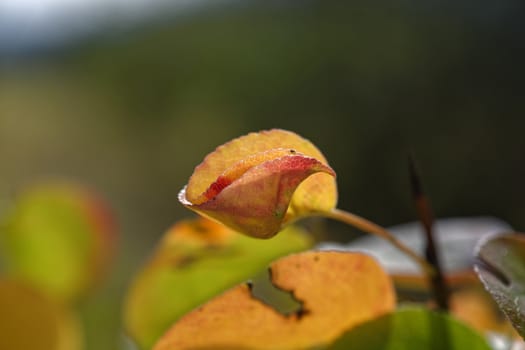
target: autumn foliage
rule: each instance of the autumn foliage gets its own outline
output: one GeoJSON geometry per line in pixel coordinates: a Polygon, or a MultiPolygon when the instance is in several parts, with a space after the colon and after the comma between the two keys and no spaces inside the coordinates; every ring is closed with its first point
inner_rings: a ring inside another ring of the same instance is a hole
{"type": "Polygon", "coordinates": [[[179,198],[182,204],[199,213],[210,217],[242,233],[259,238],[269,238],[278,233],[285,224],[311,213],[331,210],[336,206],[337,192],[334,178],[335,173],[328,165],[323,155],[312,143],[291,132],[277,129],[258,133],[252,133],[224,144],[208,155],[201,164],[196,167],[186,187],[181,191],[179,198]]]}
{"type": "MultiPolygon", "coordinates": [[[[214,349],[290,350],[313,349],[490,349],[486,334],[498,334],[512,343],[525,335],[525,246],[523,238],[515,234],[485,238],[476,250],[475,268],[488,293],[482,289],[471,266],[460,274],[444,276],[450,308],[435,312],[436,302],[430,297],[437,266],[429,258],[407,246],[388,230],[359,216],[337,208],[336,172],[314,144],[293,132],[273,129],[239,137],[218,147],[196,167],[179,195],[179,201],[200,217],[177,221],[165,234],[151,255],[130,281],[123,303],[123,327],[127,335],[139,349],[167,350],[214,349]],[[296,222],[310,216],[339,220],[380,238],[412,260],[419,271],[416,275],[390,274],[375,258],[361,251],[316,249],[313,237],[296,222]],[[269,281],[268,294],[260,294],[253,289],[261,278],[269,281]],[[292,311],[282,311],[277,295],[289,297],[292,311]],[[406,295],[396,292],[407,287],[420,301],[408,303],[406,295]],[[490,296],[491,294],[510,322],[503,318],[490,296]]],[[[108,206],[94,193],[80,186],[53,183],[34,186],[19,196],[3,223],[0,235],[6,267],[0,282],[0,309],[7,312],[0,312],[0,348],[14,349],[82,350],[82,328],[75,316],[76,303],[99,286],[110,266],[116,243],[116,226],[108,206]],[[26,337],[20,329],[27,329],[33,337],[26,337]]]]}

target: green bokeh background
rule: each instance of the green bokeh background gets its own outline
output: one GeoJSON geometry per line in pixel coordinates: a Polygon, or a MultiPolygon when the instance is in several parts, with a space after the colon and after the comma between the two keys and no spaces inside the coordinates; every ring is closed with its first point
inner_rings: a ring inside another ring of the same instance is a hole
{"type": "MultiPolygon", "coordinates": [[[[219,144],[247,132],[277,127],[292,130],[310,139],[322,150],[339,176],[340,206],[386,226],[415,219],[408,183],[407,155],[413,152],[437,216],[494,215],[507,221],[519,231],[525,228],[525,199],[523,195],[525,132],[524,4],[518,1],[481,2],[467,1],[405,1],[393,3],[387,1],[342,3],[335,1],[278,2],[274,1],[223,2],[178,16],[168,14],[128,31],[111,30],[61,50],[4,62],[0,69],[0,212],[7,208],[17,189],[41,177],[61,177],[85,183],[99,190],[113,206],[121,227],[120,249],[116,267],[107,284],[83,306],[85,323],[99,329],[97,337],[88,337],[88,349],[114,349],[118,332],[121,295],[132,275],[149,254],[162,233],[176,220],[192,215],[177,202],[177,194],[202,158],[219,144]]],[[[340,238],[351,232],[343,225],[328,222],[329,233],[340,238]]]]}

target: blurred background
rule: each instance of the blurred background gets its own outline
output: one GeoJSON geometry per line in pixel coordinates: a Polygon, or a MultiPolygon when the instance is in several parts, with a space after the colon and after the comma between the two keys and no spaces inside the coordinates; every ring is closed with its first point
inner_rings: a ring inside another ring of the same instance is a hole
{"type": "MultiPolygon", "coordinates": [[[[524,162],[525,138],[525,47],[524,4],[520,1],[378,1],[372,2],[306,1],[46,0],[1,0],[0,13],[0,215],[21,188],[35,180],[48,177],[71,179],[97,189],[112,205],[120,226],[120,247],[116,266],[108,283],[84,306],[84,322],[98,329],[96,337],[88,337],[88,349],[113,349],[123,340],[118,338],[121,296],[131,276],[149,254],[164,231],[177,220],[193,215],[179,204],[176,196],[203,157],[221,143],[251,131],[273,128],[290,129],[311,140],[320,148],[338,174],[339,206],[387,226],[415,219],[408,179],[407,154],[413,153],[437,217],[492,215],[507,221],[517,230],[525,230],[524,162]]],[[[329,231],[344,236],[348,228],[328,222],[329,231]]]]}

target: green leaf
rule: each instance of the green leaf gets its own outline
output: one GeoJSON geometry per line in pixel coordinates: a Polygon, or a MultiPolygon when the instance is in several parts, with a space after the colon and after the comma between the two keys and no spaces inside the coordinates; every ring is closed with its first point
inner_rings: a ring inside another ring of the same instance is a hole
{"type": "Polygon", "coordinates": [[[113,254],[116,235],[116,229],[108,208],[94,193],[80,186],[63,183],[42,183],[27,188],[19,195],[5,220],[0,236],[0,245],[3,250],[6,271],[8,275],[27,281],[58,300],[68,302],[76,300],[91,289],[107,271],[113,254]]]}
{"type": "Polygon", "coordinates": [[[311,239],[299,229],[291,226],[272,239],[263,241],[242,235],[208,219],[200,218],[180,222],[170,229],[152,258],[134,280],[127,296],[124,311],[124,320],[126,329],[142,348],[149,349],[162,334],[176,321],[185,314],[221,292],[256,275],[273,260],[284,255],[308,249],[311,245],[311,239]]]}
{"type": "Polygon", "coordinates": [[[521,234],[508,234],[493,237],[482,243],[477,252],[477,260],[475,264],[475,270],[485,287],[495,300],[499,307],[512,323],[521,336],[525,338],[525,237],[521,234]]]}
{"type": "Polygon", "coordinates": [[[335,343],[325,349],[334,350],[361,349],[374,350],[403,350],[407,349],[446,350],[491,350],[488,344],[482,336],[459,321],[445,314],[422,308],[402,308],[394,313],[388,314],[357,326],[338,339],[335,343]]]}

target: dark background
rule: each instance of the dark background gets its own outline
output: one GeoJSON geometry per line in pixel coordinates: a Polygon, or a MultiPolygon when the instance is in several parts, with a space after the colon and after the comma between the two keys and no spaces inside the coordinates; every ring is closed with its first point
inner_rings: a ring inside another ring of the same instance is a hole
{"type": "MultiPolygon", "coordinates": [[[[507,221],[517,230],[525,230],[525,198],[523,194],[525,133],[525,47],[524,4],[520,1],[406,1],[395,2],[273,1],[224,2],[179,15],[168,13],[124,31],[107,30],[65,46],[3,57],[0,72],[0,210],[4,209],[19,188],[41,177],[58,177],[75,180],[96,188],[112,204],[121,226],[121,247],[115,274],[99,297],[98,311],[112,311],[106,336],[99,335],[95,349],[111,348],[112,332],[118,330],[118,301],[131,275],[147,255],[166,228],[179,219],[193,215],[179,204],[176,197],[195,167],[217,145],[248,132],[277,127],[292,130],[311,140],[321,149],[338,175],[340,206],[385,226],[413,220],[415,215],[409,188],[407,164],[408,153],[414,154],[437,217],[491,215],[507,221]]],[[[341,238],[349,230],[339,224],[328,223],[329,232],[341,238]]]]}

